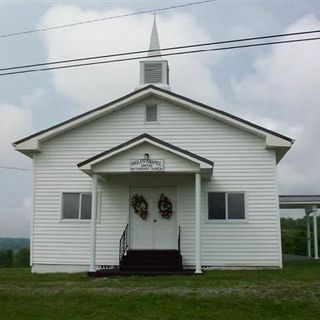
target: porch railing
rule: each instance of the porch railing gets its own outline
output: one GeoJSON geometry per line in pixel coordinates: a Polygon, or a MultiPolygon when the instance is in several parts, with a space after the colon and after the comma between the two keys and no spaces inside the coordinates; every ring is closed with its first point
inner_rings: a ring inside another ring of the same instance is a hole
{"type": "Polygon", "coordinates": [[[181,253],[181,228],[179,225],[178,230],[178,252],[181,253]]]}
{"type": "Polygon", "coordinates": [[[119,267],[121,262],[121,261],[127,250],[129,246],[129,225],[127,224],[124,230],[120,239],[119,246],[119,267]]]}

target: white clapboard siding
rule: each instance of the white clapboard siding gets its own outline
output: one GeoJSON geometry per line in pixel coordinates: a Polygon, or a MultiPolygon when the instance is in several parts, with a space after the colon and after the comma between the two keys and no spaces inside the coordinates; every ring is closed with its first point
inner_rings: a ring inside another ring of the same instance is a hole
{"type": "Polygon", "coordinates": [[[181,204],[180,190],[182,186],[187,185],[190,181],[190,177],[179,175],[172,175],[168,176],[160,175],[155,179],[155,176],[150,176],[140,175],[135,177],[125,176],[110,176],[107,182],[103,183],[101,210],[102,214],[98,224],[97,233],[97,265],[118,265],[118,252],[119,240],[126,224],[129,222],[129,210],[130,188],[138,186],[141,187],[145,186],[150,187],[173,186],[177,187],[177,195],[178,201],[177,208],[173,208],[174,214],[178,214],[178,225],[180,220],[183,219],[183,212],[180,208],[181,204]]]}
{"type": "MultiPolygon", "coordinates": [[[[158,123],[145,123],[145,103],[141,102],[128,106],[42,143],[42,151],[35,156],[35,197],[33,239],[33,264],[54,264],[89,265],[90,251],[90,222],[61,222],[61,192],[79,191],[91,191],[91,179],[77,168],[77,163],[133,138],[143,133],[147,133],[172,144],[214,161],[213,178],[209,181],[202,181],[202,239],[201,257],[203,266],[279,266],[281,262],[279,242],[279,212],[277,198],[275,160],[274,151],[265,149],[264,139],[178,106],[166,102],[158,101],[158,123]],[[246,193],[247,217],[245,222],[231,222],[213,223],[207,221],[207,191],[240,191],[246,193]]],[[[178,201],[178,223],[181,227],[181,244],[184,264],[190,266],[195,264],[194,205],[194,177],[192,175],[178,178],[166,177],[155,179],[155,176],[132,180],[129,176],[113,177],[99,185],[100,199],[100,212],[97,229],[97,265],[114,265],[118,263],[118,247],[121,234],[128,220],[129,200],[129,187],[135,185],[177,185],[178,201]]],[[[170,154],[172,165],[178,165],[179,161],[170,154]]],[[[155,150],[149,150],[150,155],[162,156],[155,150]]],[[[136,149],[130,156],[137,157],[136,149]]]]}
{"type": "Polygon", "coordinates": [[[167,151],[155,146],[145,142],[141,144],[123,152],[112,157],[93,166],[93,170],[96,172],[126,172],[130,171],[130,160],[141,159],[146,153],[149,154],[152,159],[166,159],[164,164],[166,172],[182,172],[188,171],[195,172],[195,170],[199,170],[199,165],[189,160],[187,160],[171,152],[167,151]]]}

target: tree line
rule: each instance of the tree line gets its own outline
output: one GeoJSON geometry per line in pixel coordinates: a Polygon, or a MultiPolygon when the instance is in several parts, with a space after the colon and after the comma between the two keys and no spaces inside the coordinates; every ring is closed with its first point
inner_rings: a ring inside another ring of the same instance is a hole
{"type": "Polygon", "coordinates": [[[4,249],[0,250],[0,267],[4,267],[8,268],[13,267],[29,267],[30,263],[30,249],[28,248],[22,248],[14,252],[12,249],[4,249]]]}
{"type": "MultiPolygon", "coordinates": [[[[307,256],[307,216],[301,219],[281,218],[281,226],[282,244],[283,254],[291,254],[296,255],[307,256]]],[[[313,230],[312,219],[310,219],[311,235],[311,251],[314,252],[313,230]]],[[[318,228],[318,242],[320,239],[320,228],[318,228]]],[[[317,220],[319,226],[320,217],[318,217],[317,220]]]]}

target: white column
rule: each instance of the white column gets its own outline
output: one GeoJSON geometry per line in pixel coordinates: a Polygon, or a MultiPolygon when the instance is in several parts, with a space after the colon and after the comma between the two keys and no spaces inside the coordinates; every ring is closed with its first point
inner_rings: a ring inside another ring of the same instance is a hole
{"type": "Polygon", "coordinates": [[[195,176],[195,236],[196,264],[196,268],[195,273],[199,274],[202,273],[201,266],[201,177],[200,173],[196,173],[195,176]]]}
{"type": "Polygon", "coordinates": [[[95,271],[96,259],[96,231],[97,201],[97,192],[98,178],[96,174],[95,173],[92,177],[92,194],[91,215],[91,246],[90,267],[90,271],[95,271]]]}
{"type": "Polygon", "coordinates": [[[306,218],[307,222],[307,251],[308,257],[309,257],[313,256],[311,254],[311,240],[310,223],[310,216],[308,213],[306,218]]]}
{"type": "Polygon", "coordinates": [[[319,259],[318,252],[318,242],[317,225],[317,207],[314,207],[313,210],[313,221],[314,237],[314,257],[315,259],[319,259]]]}

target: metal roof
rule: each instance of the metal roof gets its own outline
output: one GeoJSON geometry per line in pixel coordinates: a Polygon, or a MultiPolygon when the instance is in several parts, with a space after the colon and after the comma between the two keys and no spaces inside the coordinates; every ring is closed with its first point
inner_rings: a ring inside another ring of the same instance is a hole
{"type": "Polygon", "coordinates": [[[280,203],[307,203],[320,204],[320,195],[280,195],[279,198],[280,203]]]}
{"type": "Polygon", "coordinates": [[[280,195],[279,198],[279,205],[281,209],[305,209],[307,215],[308,214],[312,212],[316,212],[317,208],[320,208],[320,195],[280,195]]]}

